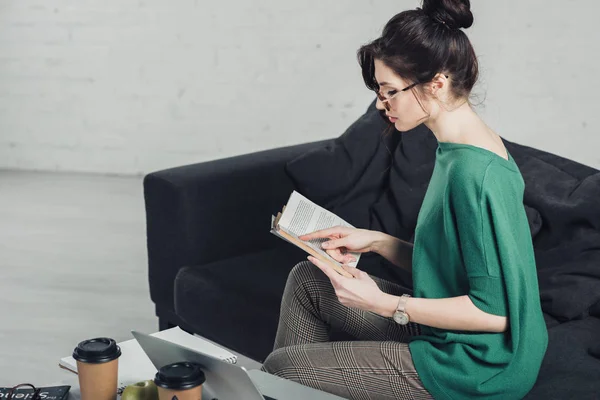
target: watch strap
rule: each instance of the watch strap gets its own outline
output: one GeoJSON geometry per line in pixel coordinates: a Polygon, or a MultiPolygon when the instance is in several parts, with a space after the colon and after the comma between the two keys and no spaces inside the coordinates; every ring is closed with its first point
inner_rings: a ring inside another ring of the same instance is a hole
{"type": "Polygon", "coordinates": [[[396,310],[402,312],[402,313],[406,313],[406,311],[405,311],[407,299],[412,296],[406,294],[404,294],[400,297],[396,310]]]}

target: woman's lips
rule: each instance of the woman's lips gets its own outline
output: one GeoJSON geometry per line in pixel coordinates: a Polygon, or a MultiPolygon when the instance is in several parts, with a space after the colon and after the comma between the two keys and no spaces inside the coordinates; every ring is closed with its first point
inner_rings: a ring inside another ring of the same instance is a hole
{"type": "Polygon", "coordinates": [[[397,118],[393,118],[395,117],[388,116],[389,120],[393,123],[394,123],[399,119],[397,118]]]}

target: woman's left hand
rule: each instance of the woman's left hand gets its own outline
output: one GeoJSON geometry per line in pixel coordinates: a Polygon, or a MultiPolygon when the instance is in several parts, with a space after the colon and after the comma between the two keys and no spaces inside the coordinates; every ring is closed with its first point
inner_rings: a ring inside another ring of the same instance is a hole
{"type": "Polygon", "coordinates": [[[381,298],[384,294],[371,277],[365,272],[343,264],[343,268],[351,274],[354,278],[349,278],[341,275],[325,263],[309,255],[308,259],[326,274],[330,280],[340,303],[348,307],[362,309],[362,310],[375,312],[378,307],[381,298]]]}

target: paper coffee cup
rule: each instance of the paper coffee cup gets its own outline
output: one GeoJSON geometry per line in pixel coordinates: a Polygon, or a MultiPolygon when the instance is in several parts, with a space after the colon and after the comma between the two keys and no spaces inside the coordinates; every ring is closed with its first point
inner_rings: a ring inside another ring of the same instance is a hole
{"type": "Polygon", "coordinates": [[[154,381],[158,389],[159,396],[159,400],[202,400],[202,385],[205,381],[205,375],[201,369],[199,364],[188,362],[179,362],[162,367],[156,374],[154,381]]]}
{"type": "Polygon", "coordinates": [[[73,352],[73,358],[76,359],[81,396],[81,400],[115,400],[117,396],[118,372],[118,359],[121,354],[121,350],[114,340],[109,338],[96,338],[80,342],[73,352]]]}

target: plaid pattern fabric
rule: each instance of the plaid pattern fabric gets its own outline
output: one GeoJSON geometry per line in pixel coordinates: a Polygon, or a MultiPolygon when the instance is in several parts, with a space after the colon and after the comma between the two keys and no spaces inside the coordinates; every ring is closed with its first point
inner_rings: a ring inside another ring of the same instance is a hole
{"type": "MultiPolygon", "coordinates": [[[[372,400],[387,399],[432,399],[431,395],[423,386],[415,369],[408,345],[409,338],[420,333],[419,325],[414,323],[403,326],[377,314],[344,306],[340,303],[328,278],[313,264],[307,261],[297,264],[290,273],[284,292],[278,329],[273,351],[265,361],[262,368],[266,372],[349,399],[372,400]],[[329,332],[332,328],[343,331],[354,337],[356,341],[329,341],[329,332]]],[[[406,291],[397,284],[374,277],[373,278],[382,291],[395,295],[400,295],[406,291]]]]}

